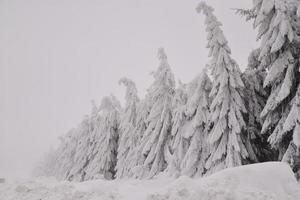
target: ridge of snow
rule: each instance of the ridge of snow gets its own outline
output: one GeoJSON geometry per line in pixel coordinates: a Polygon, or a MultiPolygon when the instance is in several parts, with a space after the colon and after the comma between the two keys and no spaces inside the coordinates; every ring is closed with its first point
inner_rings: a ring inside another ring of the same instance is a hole
{"type": "Polygon", "coordinates": [[[133,179],[108,181],[106,180],[96,180],[77,183],[64,181],[59,182],[54,179],[48,178],[43,178],[18,182],[8,182],[4,184],[0,184],[0,200],[34,200],[38,199],[49,200],[127,200],[216,200],[223,200],[227,199],[234,200],[293,200],[300,199],[300,185],[294,177],[293,173],[287,164],[280,162],[267,162],[226,169],[207,177],[194,179],[183,176],[177,179],[168,178],[163,173],[153,179],[147,180],[137,180],[133,179]]]}

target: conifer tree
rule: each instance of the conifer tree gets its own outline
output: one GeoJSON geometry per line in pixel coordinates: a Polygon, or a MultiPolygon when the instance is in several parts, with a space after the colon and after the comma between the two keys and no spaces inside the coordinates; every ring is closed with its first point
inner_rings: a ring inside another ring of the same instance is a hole
{"type": "Polygon", "coordinates": [[[254,23],[254,27],[258,27],[258,34],[257,38],[261,40],[261,51],[259,57],[261,63],[260,67],[269,70],[264,81],[264,87],[271,87],[271,93],[264,108],[261,113],[261,118],[265,120],[261,131],[264,134],[270,135],[269,140],[272,146],[278,148],[280,152],[279,160],[282,156],[289,143],[291,137],[289,133],[283,130],[284,124],[289,114],[291,107],[291,101],[295,95],[299,82],[299,39],[300,31],[299,18],[296,13],[299,13],[299,0],[293,0],[288,1],[280,0],[272,1],[268,0],[256,0],[253,5],[253,9],[256,15],[254,23]]]}
{"type": "Polygon", "coordinates": [[[266,103],[269,93],[267,89],[263,87],[263,82],[266,76],[266,73],[264,69],[259,68],[260,62],[258,59],[260,53],[260,49],[256,49],[251,52],[248,59],[248,65],[242,76],[245,85],[244,92],[244,99],[247,112],[244,114],[246,123],[247,125],[246,129],[247,135],[250,140],[247,140],[250,142],[245,144],[248,151],[250,159],[255,162],[259,162],[269,161],[274,159],[276,155],[276,151],[272,150],[267,140],[268,138],[265,134],[261,134],[261,132],[263,121],[260,117],[260,114],[264,107],[266,103]]]}
{"type": "Polygon", "coordinates": [[[168,145],[166,148],[166,158],[168,165],[167,170],[166,168],[167,173],[171,176],[176,177],[180,175],[180,164],[186,151],[188,145],[187,141],[184,140],[182,136],[183,132],[185,132],[188,125],[186,117],[186,108],[187,96],[186,85],[179,81],[179,85],[176,89],[172,103],[172,123],[171,136],[168,141],[168,145]]]}
{"type": "Polygon", "coordinates": [[[76,146],[75,150],[73,163],[74,163],[70,171],[69,176],[72,177],[72,180],[77,181],[81,181],[85,180],[85,168],[89,163],[88,155],[89,141],[89,137],[90,131],[89,133],[90,127],[90,121],[89,116],[86,115],[83,120],[76,129],[76,146]]]}
{"type": "Polygon", "coordinates": [[[93,134],[94,129],[97,124],[96,120],[98,112],[98,108],[95,103],[96,102],[92,101],[92,108],[90,116],[86,115],[83,120],[74,131],[73,133],[72,133],[75,138],[76,142],[75,150],[74,151],[73,164],[69,174],[70,179],[74,180],[75,181],[82,181],[86,180],[86,169],[89,164],[90,164],[91,156],[91,149],[92,151],[94,141],[93,134]]]}
{"type": "Polygon", "coordinates": [[[187,118],[191,121],[190,128],[187,133],[182,136],[189,141],[189,145],[187,149],[186,153],[181,163],[181,174],[192,177],[195,176],[202,176],[205,172],[205,162],[209,155],[209,147],[207,143],[207,134],[209,110],[210,103],[209,96],[212,84],[204,69],[204,71],[196,78],[197,83],[196,88],[189,92],[186,112],[187,118]]]}
{"type": "Polygon", "coordinates": [[[286,132],[291,131],[293,132],[293,142],[298,148],[299,150],[300,146],[300,86],[299,84],[298,89],[296,95],[293,100],[292,102],[293,102],[291,110],[284,124],[283,130],[286,132]]]}
{"type": "Polygon", "coordinates": [[[76,130],[77,129],[73,128],[64,136],[60,137],[60,142],[61,142],[60,146],[57,151],[57,163],[55,167],[54,174],[54,176],[61,180],[73,180],[73,176],[70,172],[74,164],[74,158],[77,142],[76,134],[76,130]]]}
{"type": "Polygon", "coordinates": [[[98,178],[113,179],[115,174],[115,168],[117,161],[117,154],[119,133],[120,113],[120,104],[114,96],[109,96],[102,99],[97,119],[97,125],[93,132],[93,140],[92,148],[89,165],[87,166],[86,173],[86,180],[94,179],[98,178]]]}
{"type": "Polygon", "coordinates": [[[149,109],[149,114],[147,120],[148,125],[144,134],[141,140],[140,147],[141,151],[140,164],[134,169],[135,177],[142,178],[150,178],[162,171],[166,168],[166,162],[164,152],[167,139],[170,135],[171,127],[171,104],[173,96],[174,90],[175,85],[174,76],[169,65],[167,61],[167,57],[165,53],[163,48],[158,49],[158,58],[160,62],[158,69],[153,73],[154,81],[149,90],[147,98],[149,109]]]}
{"type": "Polygon", "coordinates": [[[213,13],[214,9],[206,4],[205,2],[201,2],[197,8],[197,12],[202,12],[205,16],[206,31],[208,32],[208,44],[207,46],[210,50],[209,56],[212,57],[210,64],[213,77],[213,83],[210,95],[212,102],[210,106],[210,122],[213,127],[210,131],[209,136],[209,142],[212,144],[211,149],[211,155],[205,164],[209,174],[213,172],[229,167],[239,166],[247,159],[249,155],[243,142],[243,130],[246,126],[243,117],[243,113],[246,112],[245,106],[242,97],[242,90],[244,86],[243,82],[242,82],[239,68],[236,62],[230,57],[231,51],[220,27],[221,24],[213,13]]]}
{"type": "Polygon", "coordinates": [[[135,128],[133,132],[132,140],[133,142],[134,148],[131,148],[128,154],[128,159],[129,163],[128,164],[128,168],[132,170],[128,170],[128,177],[137,177],[141,170],[140,170],[142,165],[143,165],[144,160],[144,156],[142,155],[142,151],[143,147],[141,144],[142,139],[147,128],[149,124],[147,120],[149,113],[150,109],[149,105],[148,96],[147,94],[146,98],[142,99],[139,103],[137,107],[137,113],[136,124],[135,128]]]}
{"type": "Polygon", "coordinates": [[[120,125],[120,134],[118,151],[116,171],[117,171],[116,176],[118,178],[128,177],[131,169],[130,164],[131,161],[129,156],[129,152],[133,151],[136,146],[134,135],[135,127],[136,129],[137,108],[139,100],[137,94],[137,90],[135,84],[132,80],[126,78],[122,78],[118,83],[126,85],[126,97],[125,95],[126,103],[125,108],[122,114],[120,125]]]}

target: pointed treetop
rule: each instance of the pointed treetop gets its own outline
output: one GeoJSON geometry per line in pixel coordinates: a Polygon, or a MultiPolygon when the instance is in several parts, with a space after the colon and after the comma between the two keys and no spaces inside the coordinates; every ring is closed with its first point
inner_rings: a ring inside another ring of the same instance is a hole
{"type": "Polygon", "coordinates": [[[130,79],[126,77],[124,77],[120,79],[118,83],[120,84],[118,85],[124,84],[126,86],[132,86],[136,84],[130,79]]]}
{"type": "Polygon", "coordinates": [[[213,13],[214,9],[210,6],[205,3],[206,2],[201,2],[196,9],[198,13],[202,12],[205,16],[206,31],[208,34],[208,38],[207,36],[208,41],[207,48],[210,48],[209,57],[211,56],[215,57],[215,62],[217,62],[217,57],[220,52],[223,53],[231,54],[231,51],[228,45],[227,39],[226,39],[222,30],[220,27],[222,24],[213,13]]]}
{"type": "Polygon", "coordinates": [[[201,13],[201,11],[205,14],[207,15],[208,12],[212,13],[214,10],[211,6],[207,5],[205,1],[201,1],[203,2],[200,2],[196,8],[196,11],[199,13],[201,13]]]}
{"type": "Polygon", "coordinates": [[[91,100],[92,110],[93,111],[98,109],[96,104],[95,100],[91,100]]]}
{"type": "Polygon", "coordinates": [[[102,98],[101,103],[99,109],[100,110],[104,110],[108,111],[114,109],[118,111],[120,111],[121,107],[120,103],[117,98],[113,95],[109,95],[111,96],[106,96],[102,98]]]}
{"type": "Polygon", "coordinates": [[[100,108],[102,110],[108,110],[112,108],[113,106],[113,104],[111,98],[108,96],[104,96],[106,97],[103,97],[101,101],[100,108]]]}
{"type": "Polygon", "coordinates": [[[126,88],[126,92],[125,96],[126,102],[127,105],[125,106],[129,106],[132,101],[137,102],[135,101],[139,101],[139,98],[137,94],[138,93],[137,90],[136,85],[132,80],[125,77],[124,77],[120,79],[119,82],[120,86],[123,83],[126,88]]]}
{"type": "Polygon", "coordinates": [[[162,47],[158,49],[158,58],[159,60],[163,60],[167,59],[167,56],[165,52],[164,47],[163,49],[162,47]]]}

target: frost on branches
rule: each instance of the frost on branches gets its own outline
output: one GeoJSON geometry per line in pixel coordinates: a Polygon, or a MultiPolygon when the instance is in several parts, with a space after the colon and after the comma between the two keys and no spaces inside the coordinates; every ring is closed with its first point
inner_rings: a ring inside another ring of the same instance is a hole
{"type": "Polygon", "coordinates": [[[131,79],[123,78],[118,82],[126,86],[126,94],[125,99],[126,101],[125,108],[121,116],[120,129],[119,143],[117,161],[116,172],[117,170],[116,177],[119,178],[128,177],[131,170],[131,166],[130,164],[132,161],[130,155],[131,152],[133,152],[136,145],[136,139],[134,134],[136,126],[137,118],[137,108],[139,101],[139,99],[137,95],[137,91],[135,83],[131,79]]]}
{"type": "Polygon", "coordinates": [[[290,115],[288,115],[283,128],[285,132],[292,131],[293,133],[293,143],[298,147],[300,147],[300,86],[298,86],[298,89],[293,101],[293,105],[289,114],[290,115]]]}
{"type": "Polygon", "coordinates": [[[264,107],[266,103],[267,99],[269,95],[269,91],[263,87],[263,82],[266,76],[266,73],[264,69],[259,68],[260,62],[258,59],[260,53],[260,49],[256,49],[250,53],[248,60],[248,65],[245,71],[242,76],[245,85],[244,92],[244,99],[247,112],[244,114],[245,118],[245,121],[247,125],[246,130],[249,143],[245,144],[249,154],[250,160],[257,162],[262,162],[267,161],[276,160],[276,152],[272,150],[267,140],[268,136],[265,134],[261,134],[261,130],[263,122],[260,117],[260,114],[264,107]]]}
{"type": "Polygon", "coordinates": [[[191,82],[187,85],[180,84],[175,93],[173,101],[172,136],[171,149],[171,153],[168,164],[167,172],[169,175],[177,177],[183,175],[192,177],[195,176],[202,176],[205,171],[205,162],[209,154],[208,150],[206,125],[208,124],[209,108],[210,101],[209,100],[209,94],[211,87],[211,82],[204,69],[204,71],[191,82]]]}
{"type": "Polygon", "coordinates": [[[183,138],[189,141],[189,144],[185,155],[182,160],[181,165],[181,175],[184,175],[192,177],[195,176],[202,176],[205,172],[205,162],[209,155],[209,146],[207,143],[207,133],[208,125],[209,107],[210,103],[209,96],[212,84],[211,81],[205,71],[204,71],[195,79],[196,83],[195,88],[191,89],[190,87],[186,111],[187,118],[191,121],[190,128],[187,132],[182,134],[183,138]]]}
{"type": "Polygon", "coordinates": [[[242,90],[244,86],[243,82],[242,82],[239,68],[234,60],[230,56],[231,52],[223,33],[220,28],[221,24],[217,19],[213,13],[213,8],[202,1],[197,8],[198,13],[202,12],[206,17],[205,22],[208,35],[208,43],[207,47],[211,50],[209,54],[212,58],[210,65],[213,77],[213,82],[212,89],[209,96],[212,97],[212,102],[210,106],[210,114],[209,118],[210,122],[213,126],[209,133],[209,142],[212,144],[211,149],[211,154],[206,163],[206,167],[209,173],[212,173],[228,167],[232,167],[242,165],[243,161],[247,159],[249,155],[243,142],[246,138],[243,134],[246,125],[242,115],[246,111],[242,95],[242,90]]]}
{"type": "Polygon", "coordinates": [[[143,146],[141,146],[141,141],[148,126],[149,122],[147,122],[147,120],[149,113],[150,108],[149,107],[149,103],[147,95],[146,98],[142,99],[139,103],[137,109],[137,114],[135,130],[134,131],[131,139],[133,142],[135,147],[130,149],[127,158],[129,162],[128,165],[128,169],[132,169],[128,171],[128,177],[136,177],[137,173],[138,175],[137,170],[141,168],[136,166],[142,166],[145,158],[142,156],[142,152],[143,146]]]}
{"type": "Polygon", "coordinates": [[[178,88],[176,88],[174,97],[172,103],[172,125],[171,136],[168,142],[168,146],[166,146],[166,158],[168,166],[166,170],[167,174],[173,177],[179,177],[181,169],[180,168],[180,164],[186,151],[189,142],[183,139],[182,135],[186,130],[189,127],[187,122],[186,115],[186,109],[187,97],[186,84],[179,82],[178,88]]]}
{"type": "Polygon", "coordinates": [[[258,34],[257,38],[261,40],[261,51],[259,57],[261,63],[260,67],[268,69],[267,75],[264,81],[264,87],[271,87],[271,93],[263,110],[261,113],[261,118],[265,120],[262,129],[262,134],[266,133],[270,135],[269,140],[272,146],[278,148],[280,151],[280,158],[289,144],[290,139],[288,139],[290,136],[289,131],[285,131],[283,128],[291,108],[291,101],[295,95],[299,77],[299,44],[300,23],[298,14],[299,12],[299,0],[293,0],[287,1],[283,0],[256,0],[253,5],[256,16],[254,23],[254,27],[258,27],[258,34]]]}
{"type": "Polygon", "coordinates": [[[97,119],[97,124],[92,134],[93,139],[91,143],[90,157],[90,161],[85,172],[86,180],[94,179],[102,177],[106,179],[112,179],[115,174],[115,168],[117,161],[117,154],[119,133],[120,113],[121,109],[119,103],[113,95],[108,97],[104,97],[99,108],[99,111],[97,119]]]}
{"type": "Polygon", "coordinates": [[[74,151],[73,164],[71,169],[68,175],[68,180],[81,181],[85,180],[85,168],[89,162],[89,157],[88,153],[89,143],[90,131],[89,133],[90,127],[90,121],[89,116],[85,116],[85,118],[84,119],[76,130],[76,146],[74,151]]]}
{"type": "Polygon", "coordinates": [[[158,52],[158,58],[160,62],[159,67],[153,74],[154,78],[154,82],[149,89],[147,99],[150,110],[147,119],[148,124],[147,128],[144,133],[140,145],[141,153],[140,162],[138,166],[134,169],[135,177],[142,178],[150,178],[162,171],[166,168],[166,162],[164,153],[165,151],[165,145],[168,138],[170,134],[171,128],[171,115],[172,111],[171,104],[175,87],[174,76],[169,65],[167,61],[167,57],[162,47],[158,52]]]}

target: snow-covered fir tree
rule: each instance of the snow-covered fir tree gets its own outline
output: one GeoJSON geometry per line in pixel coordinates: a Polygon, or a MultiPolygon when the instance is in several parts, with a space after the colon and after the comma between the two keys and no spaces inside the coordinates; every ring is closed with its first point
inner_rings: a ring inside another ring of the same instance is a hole
{"type": "Polygon", "coordinates": [[[208,157],[207,133],[205,130],[208,120],[209,110],[209,94],[211,87],[211,82],[205,71],[204,71],[191,82],[187,85],[180,84],[175,93],[173,101],[174,102],[173,111],[173,119],[172,134],[173,138],[171,156],[168,164],[167,173],[172,176],[178,177],[179,175],[194,176],[201,176],[204,172],[205,161],[208,157]]]}
{"type": "Polygon", "coordinates": [[[186,151],[187,145],[188,147],[187,141],[183,140],[182,135],[185,131],[188,126],[186,117],[186,113],[187,93],[186,84],[184,84],[179,81],[179,86],[176,88],[172,103],[172,123],[171,136],[168,141],[168,145],[166,148],[166,159],[168,166],[166,170],[170,176],[176,177],[180,175],[180,164],[186,151]]]}
{"type": "Polygon", "coordinates": [[[276,151],[272,150],[267,140],[268,138],[265,134],[261,134],[261,130],[263,122],[264,121],[260,118],[260,114],[264,107],[266,103],[269,94],[268,90],[263,87],[263,82],[266,76],[266,73],[264,69],[259,68],[261,62],[258,60],[260,52],[260,49],[256,49],[251,52],[248,58],[248,65],[242,76],[243,81],[245,85],[244,92],[244,99],[247,112],[244,114],[246,123],[246,131],[250,140],[245,144],[248,151],[250,159],[255,162],[264,161],[276,160],[276,151]]]}
{"type": "Polygon", "coordinates": [[[299,150],[300,146],[300,86],[299,84],[298,89],[296,95],[293,100],[293,105],[289,114],[284,124],[283,130],[286,132],[291,131],[293,132],[293,142],[298,148],[299,150]]]}
{"type": "Polygon", "coordinates": [[[140,142],[141,156],[139,165],[134,169],[135,177],[142,178],[150,178],[162,171],[166,168],[166,162],[164,153],[165,151],[166,142],[171,132],[171,115],[172,113],[171,104],[174,93],[175,85],[174,76],[169,65],[167,61],[167,57],[165,53],[163,48],[158,49],[158,58],[160,62],[158,69],[153,74],[154,82],[149,89],[147,99],[150,110],[147,119],[148,126],[147,127],[140,142]]]}
{"type": "Polygon", "coordinates": [[[278,148],[280,153],[279,158],[280,160],[291,140],[291,130],[285,131],[283,127],[291,109],[291,101],[295,95],[299,82],[299,61],[300,21],[296,13],[300,13],[299,5],[300,1],[296,0],[277,0],[273,1],[267,0],[258,0],[253,2],[253,7],[256,16],[254,23],[254,27],[258,27],[258,34],[257,38],[261,40],[261,51],[259,57],[261,63],[260,67],[269,70],[264,81],[264,87],[271,87],[271,93],[263,110],[261,113],[261,118],[265,120],[261,131],[264,134],[270,135],[269,140],[272,146],[278,148]]]}
{"type": "Polygon", "coordinates": [[[243,164],[243,160],[247,159],[249,155],[243,142],[243,130],[246,125],[242,115],[246,110],[242,96],[242,92],[244,85],[241,79],[240,71],[238,65],[230,56],[231,51],[220,27],[221,24],[213,13],[214,9],[206,4],[205,2],[201,2],[197,8],[197,12],[202,12],[205,16],[206,30],[208,34],[208,44],[207,46],[210,50],[209,56],[212,57],[210,64],[213,77],[213,83],[210,95],[212,98],[212,102],[210,106],[210,114],[209,118],[210,122],[213,126],[209,134],[209,142],[212,144],[211,149],[211,154],[206,163],[208,174],[228,167],[238,166],[243,164]]]}
{"type": "Polygon", "coordinates": [[[117,161],[117,155],[119,132],[120,114],[121,108],[119,103],[114,96],[109,96],[103,98],[100,105],[97,120],[97,125],[92,133],[93,137],[93,141],[91,145],[91,150],[90,161],[86,169],[85,174],[86,180],[94,179],[98,178],[113,179],[115,174],[115,169],[117,161]]]}
{"type": "Polygon", "coordinates": [[[120,128],[119,144],[118,151],[116,171],[116,177],[121,178],[130,176],[131,166],[130,164],[131,162],[129,154],[136,147],[136,143],[134,134],[136,126],[137,114],[137,108],[139,101],[135,84],[133,81],[127,78],[122,78],[118,83],[126,85],[126,97],[125,95],[126,102],[124,110],[121,117],[120,128]]]}
{"type": "Polygon", "coordinates": [[[196,87],[189,90],[188,95],[188,101],[186,107],[186,114],[187,118],[191,121],[190,129],[182,136],[189,141],[189,145],[185,154],[181,162],[181,175],[192,176],[202,176],[205,172],[205,166],[206,160],[209,155],[209,146],[207,142],[207,134],[209,111],[210,102],[209,95],[212,85],[211,81],[206,73],[205,69],[196,79],[196,87]]]}
{"type": "Polygon", "coordinates": [[[53,175],[59,179],[62,180],[72,180],[72,175],[70,175],[70,172],[74,164],[74,158],[76,147],[77,142],[76,133],[77,133],[75,128],[69,131],[66,135],[59,138],[60,140],[60,145],[58,149],[57,148],[57,153],[56,164],[53,170],[55,170],[54,171],[53,175]]]}
{"type": "Polygon", "coordinates": [[[89,137],[90,131],[89,133],[90,127],[90,121],[89,116],[86,115],[84,119],[77,128],[76,131],[76,147],[74,151],[75,151],[73,159],[73,165],[68,176],[69,176],[68,180],[69,179],[76,181],[81,181],[85,180],[85,168],[89,163],[88,155],[89,141],[89,137]]]}
{"type": "Polygon", "coordinates": [[[128,167],[128,168],[132,169],[128,172],[128,177],[137,177],[137,174],[139,174],[139,169],[141,168],[136,166],[142,166],[144,161],[144,156],[142,156],[142,152],[143,146],[141,145],[141,141],[146,130],[149,124],[147,120],[149,114],[150,108],[149,106],[148,95],[138,103],[137,112],[136,125],[134,132],[133,130],[132,140],[134,144],[134,148],[131,148],[128,154],[128,162],[129,160],[128,167]]]}

